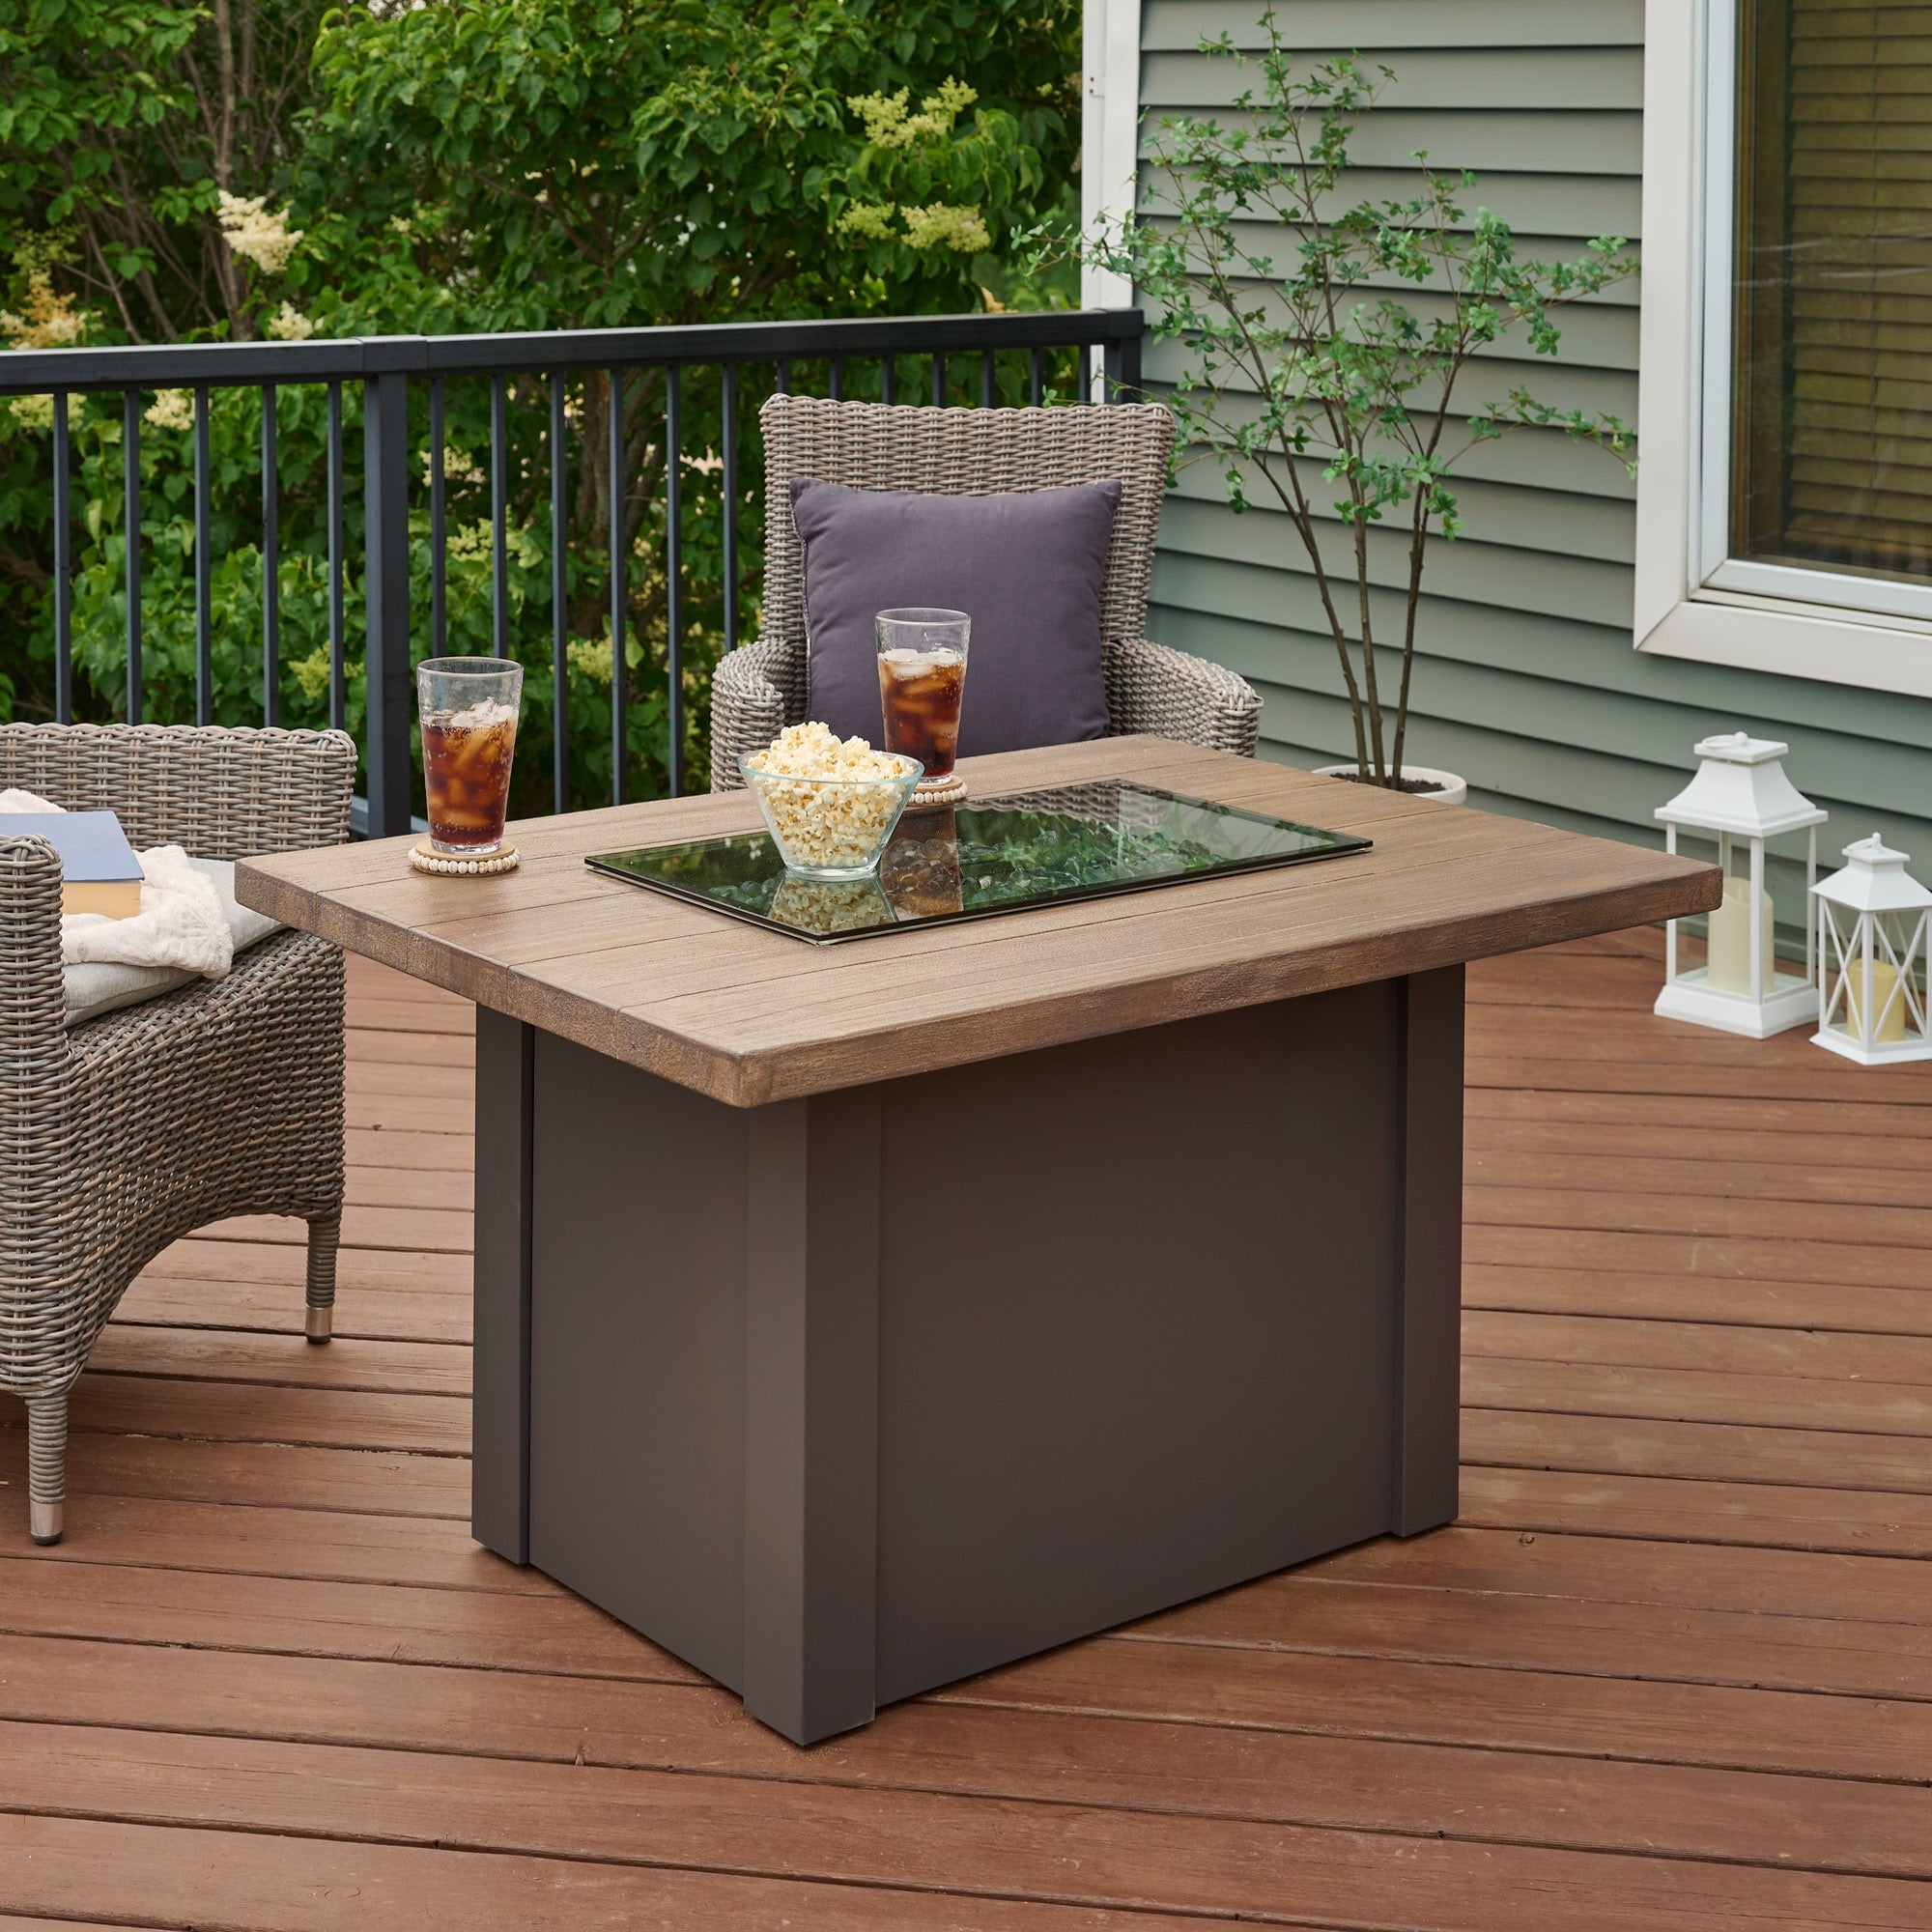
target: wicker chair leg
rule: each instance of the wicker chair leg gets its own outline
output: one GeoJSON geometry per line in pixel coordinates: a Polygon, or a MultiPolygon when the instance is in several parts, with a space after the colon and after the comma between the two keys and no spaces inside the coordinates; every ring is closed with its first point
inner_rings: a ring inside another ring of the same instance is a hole
{"type": "Polygon", "coordinates": [[[339,1208],[330,1213],[309,1219],[305,1332],[309,1344],[326,1344],[331,1339],[341,1212],[339,1208]]]}
{"type": "Polygon", "coordinates": [[[26,1397],[28,1415],[28,1456],[31,1538],[38,1545],[59,1544],[64,1530],[65,1466],[68,1405],[67,1393],[26,1397]]]}

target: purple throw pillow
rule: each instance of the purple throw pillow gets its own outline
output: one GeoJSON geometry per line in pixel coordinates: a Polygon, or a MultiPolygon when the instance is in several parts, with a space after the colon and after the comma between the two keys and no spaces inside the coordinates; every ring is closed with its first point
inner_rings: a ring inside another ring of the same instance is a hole
{"type": "Polygon", "coordinates": [[[949,496],[874,492],[803,478],[791,484],[794,521],[804,548],[809,667],[807,714],[839,733],[880,744],[883,729],[873,620],[881,611],[915,605],[963,610],[973,619],[958,750],[961,756],[1100,738],[1108,726],[1101,646],[1102,585],[1121,483],[1107,482],[993,496],[949,496]]]}

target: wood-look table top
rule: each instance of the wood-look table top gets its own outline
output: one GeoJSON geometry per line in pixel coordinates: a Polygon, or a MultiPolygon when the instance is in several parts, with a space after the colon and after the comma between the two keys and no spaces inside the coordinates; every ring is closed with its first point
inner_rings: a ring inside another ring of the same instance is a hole
{"type": "Polygon", "coordinates": [[[251,859],[237,866],[238,897],[288,924],[733,1105],[749,1106],[1452,964],[1713,908],[1720,894],[1718,868],[1679,857],[1151,738],[1121,738],[960,762],[976,800],[1044,784],[1124,778],[1373,839],[1371,852],[826,947],[813,947],[587,869],[584,855],[757,829],[757,806],[746,791],[596,810],[511,824],[521,868],[499,877],[427,877],[409,868],[407,838],[251,859]]]}

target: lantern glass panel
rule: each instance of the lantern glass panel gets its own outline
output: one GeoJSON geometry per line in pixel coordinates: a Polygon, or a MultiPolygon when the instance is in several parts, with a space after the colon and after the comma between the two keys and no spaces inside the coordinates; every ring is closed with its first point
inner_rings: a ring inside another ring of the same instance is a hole
{"type": "Polygon", "coordinates": [[[1708,917],[1705,983],[1715,991],[1746,998],[1761,998],[1777,987],[1776,922],[1775,860],[1768,851],[1762,863],[1762,886],[1753,886],[1753,840],[1727,833],[1719,835],[1718,860],[1724,876],[1724,899],[1708,917]],[[1753,973],[1753,924],[1758,948],[1757,980],[1753,973]]]}
{"type": "Polygon", "coordinates": [[[1922,918],[1916,912],[1878,911],[1848,917],[1828,905],[1831,931],[1828,940],[1832,1026],[1850,1037],[1882,1047],[1922,1040],[1926,1036],[1926,965],[1922,943],[1922,918]],[[1870,1026],[1865,1019],[1867,962],[1869,958],[1870,1026]]]}

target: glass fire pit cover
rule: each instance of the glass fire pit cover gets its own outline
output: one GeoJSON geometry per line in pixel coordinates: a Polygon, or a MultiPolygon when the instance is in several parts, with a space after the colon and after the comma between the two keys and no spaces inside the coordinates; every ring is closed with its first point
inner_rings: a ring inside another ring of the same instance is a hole
{"type": "Polygon", "coordinates": [[[1370,841],[1126,781],[1107,781],[1021,792],[950,808],[904,813],[873,877],[830,883],[789,874],[764,831],[587,857],[591,868],[812,943],[837,943],[902,928],[955,923],[1198,879],[1270,868],[1367,851],[1370,841]]]}

